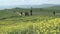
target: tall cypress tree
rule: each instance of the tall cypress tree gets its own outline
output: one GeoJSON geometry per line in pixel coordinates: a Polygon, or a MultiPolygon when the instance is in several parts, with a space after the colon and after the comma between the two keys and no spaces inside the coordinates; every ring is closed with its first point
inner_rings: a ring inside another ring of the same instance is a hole
{"type": "Polygon", "coordinates": [[[30,14],[32,17],[32,8],[31,6],[30,14]]]}
{"type": "Polygon", "coordinates": [[[53,11],[54,16],[55,15],[55,11],[53,11]]]}

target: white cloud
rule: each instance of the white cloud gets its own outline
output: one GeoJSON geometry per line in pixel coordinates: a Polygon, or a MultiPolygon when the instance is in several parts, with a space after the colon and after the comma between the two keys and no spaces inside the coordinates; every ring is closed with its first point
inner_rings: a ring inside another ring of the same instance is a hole
{"type": "Polygon", "coordinates": [[[0,5],[18,5],[23,3],[23,0],[0,0],[0,5]]]}
{"type": "Polygon", "coordinates": [[[35,5],[40,4],[46,4],[44,3],[51,4],[60,4],[60,0],[0,0],[0,5],[23,5],[28,4],[30,5],[37,4],[35,5]]]}
{"type": "Polygon", "coordinates": [[[47,0],[25,0],[25,3],[30,4],[42,4],[47,0]]]}

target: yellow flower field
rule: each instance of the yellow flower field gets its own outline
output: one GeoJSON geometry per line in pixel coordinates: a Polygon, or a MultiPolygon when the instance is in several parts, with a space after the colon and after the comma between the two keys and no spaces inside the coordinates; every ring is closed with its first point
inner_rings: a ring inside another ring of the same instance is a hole
{"type": "Polygon", "coordinates": [[[60,17],[56,17],[50,16],[51,17],[47,16],[36,16],[38,17],[34,16],[30,16],[28,17],[15,18],[9,18],[4,20],[0,20],[0,34],[60,34],[60,17]]]}

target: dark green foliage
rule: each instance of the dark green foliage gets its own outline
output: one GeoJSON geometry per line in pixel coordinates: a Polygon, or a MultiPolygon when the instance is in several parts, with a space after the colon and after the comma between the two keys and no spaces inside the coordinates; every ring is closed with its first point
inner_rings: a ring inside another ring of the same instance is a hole
{"type": "Polygon", "coordinates": [[[25,12],[25,16],[29,16],[29,13],[27,12],[25,12]]]}
{"type": "Polygon", "coordinates": [[[32,10],[30,10],[30,14],[32,17],[32,10]]]}
{"type": "Polygon", "coordinates": [[[55,11],[54,10],[53,15],[55,15],[55,11]]]}

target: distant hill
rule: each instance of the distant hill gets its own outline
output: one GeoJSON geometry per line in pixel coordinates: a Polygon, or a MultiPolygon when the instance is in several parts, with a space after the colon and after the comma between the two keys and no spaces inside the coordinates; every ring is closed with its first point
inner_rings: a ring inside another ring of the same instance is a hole
{"type": "Polygon", "coordinates": [[[20,5],[16,7],[25,8],[32,8],[30,7],[36,8],[40,8],[51,7],[56,5],[53,4],[43,4],[39,5],[20,5]]]}
{"type": "Polygon", "coordinates": [[[52,10],[60,10],[60,5],[55,5],[55,6],[44,8],[46,9],[49,10],[47,9],[52,10]]]}
{"type": "MultiPolygon", "coordinates": [[[[10,9],[11,8],[11,6],[9,6],[10,7],[9,9],[0,10],[0,18],[4,18],[4,17],[14,17],[14,16],[20,16],[17,14],[17,12],[21,12],[22,11],[22,12],[30,11],[30,9],[26,9],[27,8],[30,6],[31,7],[30,5],[29,6],[27,5],[27,6],[24,6],[24,7],[23,6],[21,7],[21,6],[17,6],[17,8],[14,8],[15,6],[12,9],[10,9]],[[19,8],[18,8],[19,7],[19,8]],[[23,8],[22,8],[23,7],[23,8]],[[25,9],[24,8],[25,8],[25,9]]],[[[41,6],[40,5],[35,5],[35,6],[34,5],[32,6],[33,8],[32,9],[33,12],[34,12],[34,14],[38,12],[40,14],[39,12],[47,12],[48,13],[48,12],[56,11],[56,12],[60,12],[60,5],[50,5],[50,4],[49,5],[46,5],[46,4],[45,5],[41,5],[41,6]],[[41,8],[41,7],[43,7],[41,8]],[[40,7],[40,8],[39,8],[40,7]],[[44,7],[44,8],[43,8],[44,7]],[[42,9],[42,10],[41,10],[42,9]]]]}
{"type": "Polygon", "coordinates": [[[54,4],[43,4],[41,5],[37,5],[31,6],[34,8],[43,8],[55,6],[54,4]]]}
{"type": "Polygon", "coordinates": [[[20,8],[32,8],[30,7],[37,8],[43,8],[55,6],[55,4],[43,4],[39,5],[19,5],[7,6],[0,6],[0,9],[7,9],[19,7],[20,8]]]}

